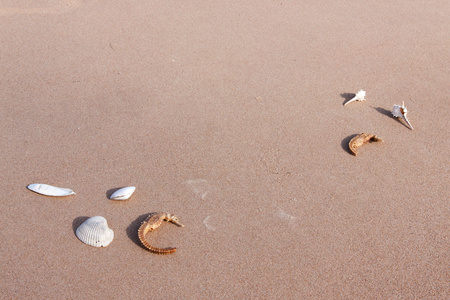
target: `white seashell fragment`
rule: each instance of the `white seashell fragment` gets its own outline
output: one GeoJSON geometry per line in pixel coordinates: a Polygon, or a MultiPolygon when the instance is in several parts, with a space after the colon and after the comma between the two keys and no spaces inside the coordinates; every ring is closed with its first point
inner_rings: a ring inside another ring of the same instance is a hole
{"type": "Polygon", "coordinates": [[[114,192],[110,197],[111,200],[125,200],[129,199],[134,192],[136,188],[137,187],[131,186],[129,187],[127,187],[121,188],[114,192]]]}
{"type": "Polygon", "coordinates": [[[404,105],[404,101],[403,100],[402,106],[398,105],[395,104],[392,111],[392,115],[395,117],[402,118],[408,125],[411,129],[412,130],[414,129],[407,118],[407,113],[408,113],[407,109],[404,105]]]}
{"type": "Polygon", "coordinates": [[[49,185],[45,184],[31,184],[27,186],[28,189],[37,193],[48,196],[65,196],[74,194],[76,193],[72,190],[67,188],[62,188],[49,185]]]}
{"type": "Polygon", "coordinates": [[[114,237],[114,231],[108,227],[107,220],[103,217],[99,216],[95,216],[90,218],[85,221],[77,228],[76,232],[76,236],[83,242],[91,246],[98,247],[105,247],[109,245],[112,241],[114,237]]]}
{"type": "Polygon", "coordinates": [[[355,97],[354,97],[344,104],[344,106],[345,106],[350,103],[356,101],[363,101],[367,100],[365,98],[366,92],[361,89],[361,90],[356,93],[355,97]]]}
{"type": "Polygon", "coordinates": [[[204,218],[203,223],[206,227],[209,230],[214,231],[216,230],[215,227],[214,227],[210,225],[209,226],[209,222],[210,216],[208,216],[204,218]]]}

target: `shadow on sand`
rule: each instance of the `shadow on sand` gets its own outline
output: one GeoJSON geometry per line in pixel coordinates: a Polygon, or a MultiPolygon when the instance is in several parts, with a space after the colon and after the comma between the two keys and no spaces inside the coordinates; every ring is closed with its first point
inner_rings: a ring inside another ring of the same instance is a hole
{"type": "Polygon", "coordinates": [[[149,215],[149,212],[145,214],[141,215],[138,217],[127,227],[126,232],[129,239],[135,243],[135,244],[144,249],[147,250],[142,244],[139,239],[138,234],[138,230],[142,223],[149,215]]]}
{"type": "Polygon", "coordinates": [[[121,186],[120,188],[116,188],[108,190],[106,193],[107,200],[108,199],[110,199],[111,195],[118,190],[122,188],[121,186]]]}
{"type": "Polygon", "coordinates": [[[344,104],[346,103],[354,97],[357,95],[354,93],[341,93],[341,95],[340,93],[341,97],[345,99],[343,103],[342,104],[342,105],[346,105],[344,104]]]}
{"type": "Polygon", "coordinates": [[[341,147],[348,153],[353,156],[353,154],[350,150],[349,147],[349,143],[351,139],[358,135],[359,134],[354,134],[350,135],[345,138],[341,141],[341,147]]]}
{"type": "Polygon", "coordinates": [[[75,218],[72,223],[72,228],[75,235],[76,233],[76,231],[79,226],[85,221],[91,217],[84,216],[80,216],[80,217],[75,218]]]}

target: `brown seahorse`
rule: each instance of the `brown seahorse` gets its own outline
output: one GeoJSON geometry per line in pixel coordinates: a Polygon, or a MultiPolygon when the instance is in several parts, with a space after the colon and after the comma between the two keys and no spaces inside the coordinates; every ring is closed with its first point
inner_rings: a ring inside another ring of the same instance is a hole
{"type": "Polygon", "coordinates": [[[371,140],[374,141],[379,141],[383,142],[383,139],[379,137],[376,135],[364,133],[363,133],[359,135],[358,135],[351,139],[351,140],[349,143],[349,148],[353,155],[357,156],[357,148],[362,145],[366,143],[371,140]]]}
{"type": "Polygon", "coordinates": [[[149,232],[153,231],[161,225],[164,220],[171,222],[181,227],[184,227],[184,225],[180,224],[177,217],[169,213],[157,213],[153,213],[148,216],[145,221],[143,221],[138,231],[138,236],[144,247],[152,252],[160,254],[167,254],[175,252],[177,248],[167,248],[163,249],[154,247],[149,244],[145,238],[145,235],[149,232]]]}

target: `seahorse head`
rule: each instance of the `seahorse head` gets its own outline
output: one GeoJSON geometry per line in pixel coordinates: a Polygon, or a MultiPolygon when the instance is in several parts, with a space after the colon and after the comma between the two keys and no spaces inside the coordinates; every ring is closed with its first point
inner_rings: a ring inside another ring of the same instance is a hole
{"type": "Polygon", "coordinates": [[[175,224],[181,227],[184,227],[184,225],[182,225],[179,221],[179,219],[175,216],[171,214],[167,214],[167,220],[174,223],[175,224]]]}

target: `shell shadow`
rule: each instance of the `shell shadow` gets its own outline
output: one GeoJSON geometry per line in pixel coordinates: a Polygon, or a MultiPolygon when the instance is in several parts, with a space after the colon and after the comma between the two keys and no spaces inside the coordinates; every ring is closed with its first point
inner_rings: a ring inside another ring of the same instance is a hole
{"type": "Polygon", "coordinates": [[[394,119],[394,118],[390,110],[385,109],[381,107],[379,107],[369,106],[371,107],[380,113],[392,119],[394,119]]]}
{"type": "Polygon", "coordinates": [[[149,212],[145,214],[141,215],[134,220],[127,228],[126,231],[128,238],[140,247],[147,250],[142,244],[139,239],[138,234],[138,230],[142,223],[149,215],[149,212]]]}
{"type": "Polygon", "coordinates": [[[341,97],[345,99],[343,103],[342,104],[342,105],[346,105],[344,104],[346,103],[354,97],[357,95],[354,93],[341,93],[341,95],[340,93],[341,97]]]}
{"type": "Polygon", "coordinates": [[[380,113],[390,118],[395,120],[399,123],[406,127],[406,128],[410,129],[407,125],[402,122],[399,118],[393,116],[390,110],[387,110],[381,107],[379,107],[369,106],[371,107],[380,113]]]}
{"type": "Polygon", "coordinates": [[[85,221],[91,217],[85,216],[79,216],[74,219],[72,223],[72,228],[75,235],[76,233],[76,231],[79,226],[85,221]]]}
{"type": "Polygon", "coordinates": [[[341,147],[348,153],[353,156],[354,156],[352,152],[351,152],[349,147],[349,143],[351,139],[358,135],[359,134],[353,134],[348,136],[341,141],[341,147]]]}
{"type": "Polygon", "coordinates": [[[109,189],[106,193],[107,200],[108,199],[110,199],[111,195],[118,190],[122,188],[123,187],[121,187],[117,188],[109,189]]]}

